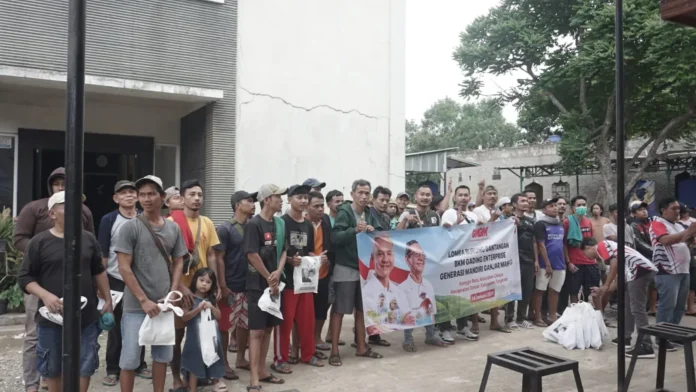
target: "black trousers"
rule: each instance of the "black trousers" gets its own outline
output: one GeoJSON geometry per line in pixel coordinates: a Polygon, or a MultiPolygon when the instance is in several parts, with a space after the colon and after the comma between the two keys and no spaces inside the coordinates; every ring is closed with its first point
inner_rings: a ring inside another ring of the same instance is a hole
{"type": "MultiPolygon", "coordinates": [[[[123,301],[121,301],[114,309],[115,326],[108,334],[106,353],[106,369],[107,375],[119,375],[121,370],[119,364],[122,346],[121,326],[121,322],[123,307],[123,301]]],[[[123,291],[125,287],[124,282],[110,276],[108,276],[110,289],[117,291],[123,291]]],[[[141,365],[134,371],[137,373],[148,367],[144,360],[145,356],[145,347],[141,347],[141,357],[140,355],[141,365]]]]}

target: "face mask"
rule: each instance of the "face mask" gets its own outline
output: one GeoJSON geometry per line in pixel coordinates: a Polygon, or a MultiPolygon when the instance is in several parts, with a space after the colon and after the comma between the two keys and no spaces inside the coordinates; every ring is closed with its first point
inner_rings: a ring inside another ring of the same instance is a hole
{"type": "Polygon", "coordinates": [[[587,212],[587,207],[576,207],[576,214],[580,216],[585,216],[587,212]]]}

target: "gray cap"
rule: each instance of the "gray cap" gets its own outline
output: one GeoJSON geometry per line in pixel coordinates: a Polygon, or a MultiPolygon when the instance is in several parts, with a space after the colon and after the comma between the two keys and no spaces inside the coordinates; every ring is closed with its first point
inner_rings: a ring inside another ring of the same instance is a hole
{"type": "Polygon", "coordinates": [[[137,190],[135,183],[131,181],[125,180],[121,180],[116,183],[114,189],[114,193],[118,193],[120,191],[125,188],[130,188],[134,190],[137,190]]]}
{"type": "Polygon", "coordinates": [[[171,186],[165,190],[165,193],[166,195],[164,200],[166,204],[173,196],[180,195],[180,190],[179,188],[175,186],[171,186]]]}
{"type": "Polygon", "coordinates": [[[282,188],[276,185],[272,184],[263,184],[259,189],[257,196],[258,200],[263,200],[273,195],[285,195],[287,192],[287,188],[282,188]]]}
{"type": "Polygon", "coordinates": [[[135,182],[135,186],[139,189],[142,185],[149,183],[155,184],[157,186],[158,190],[160,193],[164,193],[162,180],[158,177],[153,175],[148,175],[140,179],[135,182]]]}

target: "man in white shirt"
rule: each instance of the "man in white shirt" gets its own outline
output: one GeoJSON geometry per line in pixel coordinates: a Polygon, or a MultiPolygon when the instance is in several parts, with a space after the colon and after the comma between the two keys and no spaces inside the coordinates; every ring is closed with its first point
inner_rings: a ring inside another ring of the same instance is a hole
{"type": "Polygon", "coordinates": [[[523,195],[527,198],[529,206],[527,211],[524,212],[524,215],[532,219],[536,222],[543,214],[541,211],[536,210],[537,201],[537,197],[535,191],[528,189],[523,192],[523,195]]]}
{"type": "Polygon", "coordinates": [[[474,209],[473,213],[477,216],[477,223],[481,223],[484,224],[490,222],[496,221],[500,215],[500,212],[496,210],[495,206],[498,199],[498,193],[496,188],[492,185],[488,185],[484,190],[483,201],[482,205],[474,209]]]}
{"type": "Polygon", "coordinates": [[[470,188],[465,185],[459,185],[454,192],[453,203],[454,207],[445,211],[441,218],[441,225],[445,227],[450,227],[454,225],[461,224],[475,223],[479,218],[474,213],[467,210],[467,207],[471,200],[471,195],[470,188]]]}

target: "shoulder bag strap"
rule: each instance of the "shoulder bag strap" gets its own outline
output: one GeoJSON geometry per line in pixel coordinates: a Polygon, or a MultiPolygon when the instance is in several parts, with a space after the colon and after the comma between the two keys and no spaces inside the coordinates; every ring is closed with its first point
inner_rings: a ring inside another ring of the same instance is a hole
{"type": "Polygon", "coordinates": [[[230,221],[229,222],[235,227],[239,234],[243,237],[244,235],[244,230],[240,223],[234,219],[230,219],[230,221]]]}
{"type": "Polygon", "coordinates": [[[159,238],[155,233],[151,225],[147,219],[144,215],[138,215],[137,218],[139,220],[143,223],[151,235],[167,266],[167,270],[171,273],[170,266],[170,259],[162,243],[159,238]]]}
{"type": "Polygon", "coordinates": [[[199,259],[199,248],[201,229],[202,224],[202,220],[199,216],[198,221],[198,225],[197,232],[194,244],[193,258],[196,260],[196,264],[199,259]]]}

